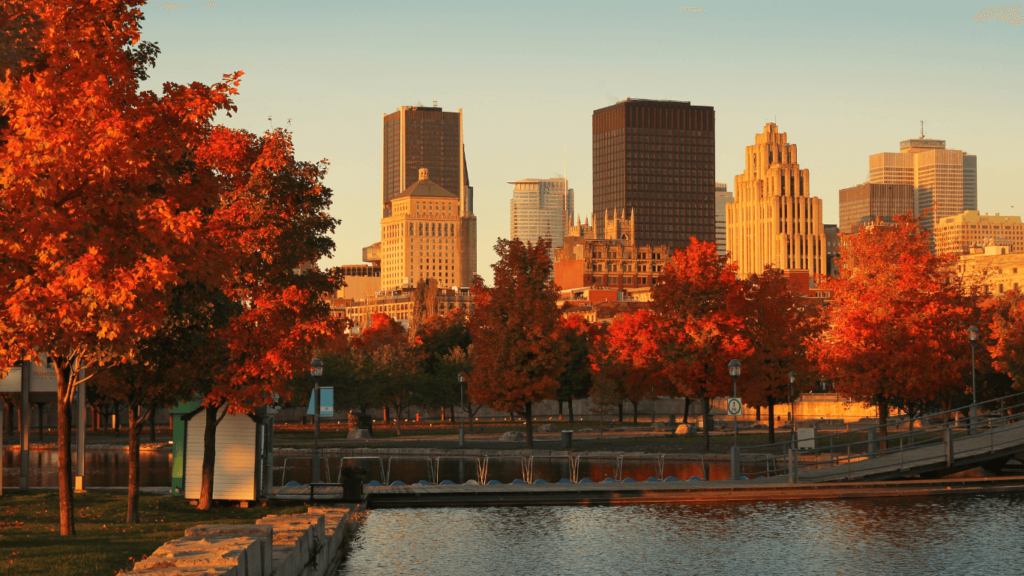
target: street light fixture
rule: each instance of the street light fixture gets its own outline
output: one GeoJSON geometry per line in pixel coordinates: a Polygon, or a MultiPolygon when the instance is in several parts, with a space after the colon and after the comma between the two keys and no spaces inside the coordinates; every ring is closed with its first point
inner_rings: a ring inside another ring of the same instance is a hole
{"type": "Polygon", "coordinates": [[[465,373],[461,371],[458,375],[458,381],[460,385],[460,401],[461,419],[459,433],[459,446],[460,448],[464,447],[465,441],[465,412],[463,390],[463,384],[465,380],[465,373]]]}
{"type": "Polygon", "coordinates": [[[972,352],[972,404],[970,410],[970,420],[969,429],[972,434],[977,431],[977,411],[976,382],[975,359],[975,345],[979,335],[979,330],[976,326],[972,325],[967,330],[972,352]]]}
{"type": "Polygon", "coordinates": [[[319,468],[319,451],[318,444],[320,421],[320,391],[319,378],[323,372],[323,362],[318,358],[314,358],[311,364],[310,369],[314,382],[314,449],[312,467],[312,478],[311,483],[319,483],[320,479],[319,468]]]}
{"type": "MultiPolygon", "coordinates": [[[[739,447],[738,449],[738,414],[734,412],[734,445],[732,453],[732,480],[739,480],[740,476],[739,447]]],[[[737,387],[737,380],[741,373],[742,367],[741,362],[737,359],[732,359],[728,364],[729,375],[732,377],[734,388],[733,398],[738,398],[737,387]]]]}

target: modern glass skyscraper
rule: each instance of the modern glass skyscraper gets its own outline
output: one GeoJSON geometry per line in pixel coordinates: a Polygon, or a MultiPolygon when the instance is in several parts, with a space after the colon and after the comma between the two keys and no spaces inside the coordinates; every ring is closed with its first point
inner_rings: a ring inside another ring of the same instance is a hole
{"type": "Polygon", "coordinates": [[[727,191],[727,184],[715,183],[715,212],[716,242],[719,257],[727,255],[726,234],[726,206],[733,201],[733,193],[727,191]]]}
{"type": "MultiPolygon", "coordinates": [[[[457,195],[462,195],[464,187],[467,183],[462,136],[462,110],[455,112],[445,112],[436,105],[432,107],[416,106],[401,106],[396,112],[383,115],[383,217],[391,216],[389,202],[419,180],[419,169],[427,169],[436,184],[457,195]]],[[[472,204],[470,199],[462,204],[472,204]]],[[[472,212],[471,208],[467,207],[466,212],[472,212]]]]}
{"type": "Polygon", "coordinates": [[[566,178],[553,178],[549,179],[525,179],[508,183],[514,185],[510,214],[511,238],[536,243],[538,238],[543,238],[551,242],[550,254],[553,258],[553,249],[562,247],[565,234],[572,222],[574,210],[573,190],[568,188],[566,178]]]}
{"type": "Polygon", "coordinates": [[[899,153],[878,153],[870,156],[870,183],[875,184],[900,184],[913,186],[914,212],[925,229],[934,230],[936,222],[941,219],[977,209],[977,157],[958,150],[947,150],[945,140],[925,139],[923,133],[921,138],[901,141],[899,153]]]}
{"type": "MultiPolygon", "coordinates": [[[[685,247],[692,236],[702,241],[715,242],[715,111],[711,106],[693,106],[688,102],[628,99],[594,112],[592,118],[593,150],[593,209],[596,214],[625,211],[636,215],[636,244],[685,247]]],[[[598,218],[598,237],[604,237],[603,222],[598,218]]]]}

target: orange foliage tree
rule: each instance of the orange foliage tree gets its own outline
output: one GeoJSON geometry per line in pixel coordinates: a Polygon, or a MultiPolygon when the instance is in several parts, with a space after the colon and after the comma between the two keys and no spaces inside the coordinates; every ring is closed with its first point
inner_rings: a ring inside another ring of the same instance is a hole
{"type": "Polygon", "coordinates": [[[558,291],[551,279],[552,264],[548,254],[550,243],[542,238],[535,244],[518,240],[500,239],[495,247],[499,260],[493,266],[495,287],[486,287],[480,277],[474,278],[473,289],[475,309],[470,319],[470,332],[473,343],[473,366],[469,386],[469,395],[473,402],[489,405],[498,410],[522,412],[525,416],[527,445],[532,447],[532,403],[555,397],[568,346],[558,332],[560,314],[556,304],[558,291]]]}
{"type": "Polygon", "coordinates": [[[231,99],[239,72],[212,86],[166,84],[163,96],[139,91],[139,79],[156,56],[155,46],[140,43],[141,0],[112,2],[26,0],[3,5],[1,19],[24,24],[22,30],[33,31],[32,62],[22,61],[0,86],[0,271],[0,368],[45,351],[58,372],[58,475],[61,535],[75,534],[70,450],[71,401],[79,383],[101,367],[131,356],[138,340],[155,333],[164,319],[163,289],[189,279],[208,280],[217,276],[217,266],[195,254],[216,254],[201,232],[203,216],[211,209],[210,176],[187,160],[209,135],[214,113],[234,110],[231,99]]]}
{"type": "Polygon", "coordinates": [[[1024,296],[1018,289],[1009,292],[999,301],[995,307],[990,327],[992,342],[988,349],[993,359],[993,366],[998,370],[1010,376],[1018,388],[1024,383],[1024,296]]]}
{"type": "Polygon", "coordinates": [[[354,344],[364,376],[369,379],[368,385],[385,406],[385,414],[388,407],[393,407],[397,434],[401,434],[402,411],[416,399],[423,378],[418,366],[422,358],[421,352],[410,339],[403,327],[387,315],[378,313],[372,315],[368,326],[354,344]]]}
{"type": "Polygon", "coordinates": [[[560,317],[559,324],[560,334],[564,341],[567,355],[564,361],[565,368],[558,378],[559,386],[556,396],[559,406],[559,416],[561,420],[563,402],[567,402],[569,421],[573,421],[575,416],[574,412],[573,401],[578,398],[582,398],[588,395],[593,383],[590,358],[593,327],[584,317],[578,314],[572,314],[560,317]]]}
{"type": "Polygon", "coordinates": [[[939,400],[946,406],[969,385],[963,381],[970,368],[970,344],[966,337],[966,328],[980,319],[979,294],[955,273],[951,256],[935,256],[930,252],[929,235],[912,217],[897,217],[892,226],[877,227],[846,237],[839,277],[826,279],[821,287],[831,294],[831,301],[824,311],[824,329],[809,345],[811,358],[816,362],[822,375],[835,380],[835,391],[848,397],[877,407],[881,434],[885,435],[890,409],[894,404],[939,400]]]}
{"type": "Polygon", "coordinates": [[[659,396],[674,394],[675,388],[665,375],[658,346],[658,335],[665,325],[660,317],[648,310],[640,310],[633,313],[621,314],[615,317],[608,327],[605,344],[601,349],[603,353],[603,361],[598,364],[608,377],[619,384],[622,397],[633,404],[633,423],[638,421],[638,404],[645,399],[653,399],[659,396]]]}
{"type": "Polygon", "coordinates": [[[750,344],[750,355],[743,367],[743,401],[747,406],[768,407],[769,433],[768,443],[775,443],[775,404],[790,400],[789,372],[796,372],[797,378],[795,393],[799,394],[801,383],[806,384],[814,375],[812,366],[807,359],[806,340],[814,336],[818,326],[818,307],[804,302],[792,292],[789,279],[777,268],[767,265],[761,274],[753,274],[743,281],[739,312],[743,318],[743,333],[750,344]]]}
{"type": "Polygon", "coordinates": [[[686,249],[675,252],[653,290],[653,309],[661,318],[664,324],[658,335],[658,345],[666,373],[682,396],[700,399],[704,417],[704,450],[710,450],[709,427],[709,397],[732,395],[732,383],[727,366],[732,358],[744,359],[749,355],[749,343],[743,332],[743,323],[737,309],[742,286],[736,277],[737,267],[724,256],[718,256],[716,244],[692,239],[686,249]]]}

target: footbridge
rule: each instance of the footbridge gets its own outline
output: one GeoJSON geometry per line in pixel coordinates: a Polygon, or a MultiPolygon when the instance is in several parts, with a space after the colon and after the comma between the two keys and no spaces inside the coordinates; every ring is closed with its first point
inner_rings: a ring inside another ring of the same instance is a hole
{"type": "Polygon", "coordinates": [[[881,426],[814,436],[813,440],[795,438],[783,443],[746,447],[740,450],[740,470],[747,477],[759,476],[768,481],[797,483],[854,482],[889,480],[911,477],[936,478],[979,466],[998,471],[1018,453],[1024,453],[1024,392],[1001,398],[888,424],[888,435],[882,436],[881,426]]]}

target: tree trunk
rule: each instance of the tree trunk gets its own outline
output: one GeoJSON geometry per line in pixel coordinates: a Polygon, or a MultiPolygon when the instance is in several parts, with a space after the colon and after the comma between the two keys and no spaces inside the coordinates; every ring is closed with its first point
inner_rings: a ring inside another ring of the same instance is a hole
{"type": "Polygon", "coordinates": [[[558,400],[558,417],[559,421],[563,421],[563,403],[565,403],[561,400],[558,400]]]}
{"type": "Polygon", "coordinates": [[[623,402],[620,401],[618,408],[619,421],[621,424],[624,420],[624,413],[623,402]]]}
{"type": "Polygon", "coordinates": [[[574,422],[573,399],[571,395],[568,402],[568,412],[569,420],[570,422],[574,422]]]}
{"type": "Polygon", "coordinates": [[[387,406],[383,406],[383,420],[386,425],[389,421],[389,410],[387,406]]]}
{"type": "Polygon", "coordinates": [[[881,439],[879,442],[879,450],[886,450],[888,446],[886,438],[887,436],[887,424],[889,409],[888,401],[880,399],[878,403],[879,423],[878,434],[881,439]]]}
{"type": "Polygon", "coordinates": [[[700,400],[702,406],[703,422],[703,429],[704,451],[707,452],[710,450],[710,438],[709,434],[710,420],[710,414],[707,397],[701,395],[700,400]]]}
{"type": "Polygon", "coordinates": [[[4,424],[5,430],[5,434],[12,437],[14,433],[14,406],[12,401],[8,397],[5,400],[5,420],[4,424]]]}
{"type": "Polygon", "coordinates": [[[450,414],[449,418],[449,422],[454,423],[455,421],[455,415],[454,404],[450,406],[449,414],[450,414]]]}
{"type": "Polygon", "coordinates": [[[216,456],[216,430],[218,423],[217,414],[221,406],[208,406],[205,410],[204,449],[201,478],[201,491],[197,510],[209,511],[212,506],[214,483],[214,472],[216,456]]]}
{"type": "Polygon", "coordinates": [[[149,419],[150,429],[150,442],[155,444],[156,440],[156,406],[152,406],[150,409],[149,419]]]}
{"type": "Polygon", "coordinates": [[[129,445],[128,462],[128,502],[126,524],[139,524],[138,510],[139,498],[139,437],[143,423],[139,418],[139,406],[135,403],[129,403],[128,418],[129,445]]]}
{"type": "Polygon", "coordinates": [[[446,408],[443,404],[441,407],[441,415],[440,419],[442,424],[443,424],[445,420],[446,408]]]}
{"type": "Polygon", "coordinates": [[[688,398],[684,398],[684,407],[683,424],[688,424],[688,419],[689,413],[692,401],[688,398]]]}
{"type": "Polygon", "coordinates": [[[73,489],[71,453],[71,428],[73,387],[71,381],[71,371],[69,367],[59,365],[56,361],[54,367],[58,376],[57,415],[58,473],[60,528],[62,536],[75,536],[73,489]]]}
{"type": "Polygon", "coordinates": [[[632,402],[633,410],[633,422],[635,425],[638,421],[638,402],[631,399],[630,400],[631,404],[632,402]]]}
{"type": "Polygon", "coordinates": [[[525,405],[526,434],[527,448],[533,448],[533,438],[532,415],[532,402],[527,402],[525,405]]]}
{"type": "Polygon", "coordinates": [[[769,398],[768,403],[768,444],[774,444],[776,440],[775,439],[775,430],[774,407],[774,401],[769,398]]]}
{"type": "Polygon", "coordinates": [[[762,407],[758,406],[756,408],[756,421],[759,422],[761,418],[761,408],[762,407]]]}
{"type": "Polygon", "coordinates": [[[401,436],[401,429],[400,425],[401,419],[402,409],[401,405],[395,404],[395,411],[396,415],[395,419],[396,429],[396,435],[401,436]]]}

